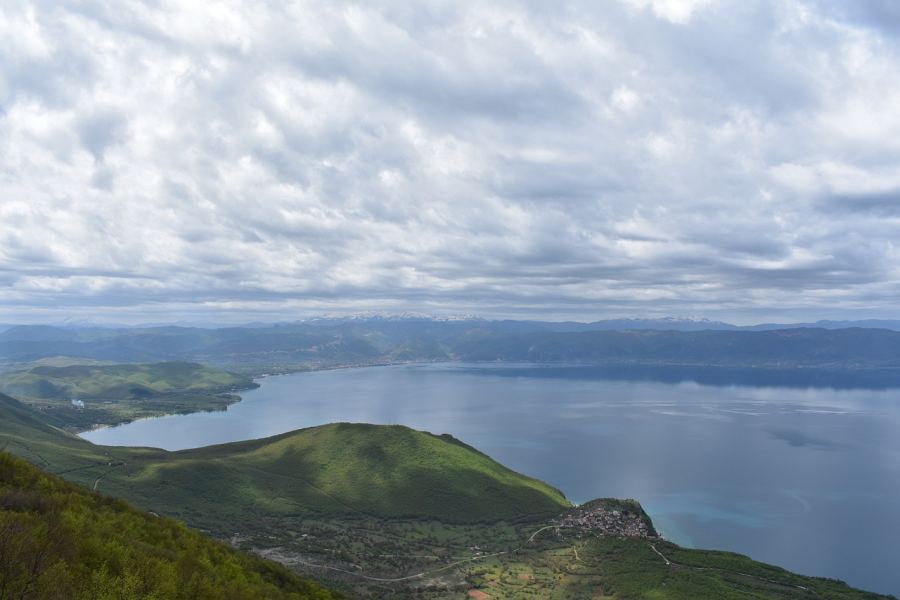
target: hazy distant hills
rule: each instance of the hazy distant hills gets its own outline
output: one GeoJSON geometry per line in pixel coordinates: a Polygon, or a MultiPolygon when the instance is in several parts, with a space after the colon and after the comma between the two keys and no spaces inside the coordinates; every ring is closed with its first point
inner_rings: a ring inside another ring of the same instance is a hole
{"type": "Polygon", "coordinates": [[[16,326],[0,332],[0,359],[8,370],[50,357],[73,357],[78,359],[123,362],[192,361],[251,373],[271,372],[328,366],[374,364],[402,361],[498,361],[612,363],[790,367],[900,368],[900,332],[887,328],[891,321],[866,321],[866,327],[842,328],[843,322],[824,322],[815,327],[754,326],[747,329],[710,321],[654,320],[627,320],[592,323],[557,323],[530,321],[438,320],[414,317],[392,319],[375,317],[362,319],[327,319],[285,324],[214,329],[182,327],[127,328],[16,326]]]}
{"type": "Polygon", "coordinates": [[[721,331],[709,330],[693,332],[645,330],[621,331],[601,331],[474,336],[457,344],[454,351],[460,359],[470,361],[561,362],[581,362],[634,361],[685,364],[763,366],[817,366],[900,367],[900,332],[858,328],[837,330],[815,329],[796,329],[761,331],[721,331]]]}
{"type": "Polygon", "coordinates": [[[240,398],[233,392],[258,387],[250,378],[196,363],[166,362],[151,364],[46,364],[74,362],[79,359],[44,359],[37,366],[0,374],[0,392],[11,395],[36,407],[52,422],[77,430],[89,429],[99,424],[114,425],[136,419],[171,414],[224,409],[240,398]]]}
{"type": "Polygon", "coordinates": [[[741,327],[740,329],[751,330],[767,330],[797,328],[817,328],[832,329],[855,328],[884,329],[896,331],[900,331],[900,321],[896,320],[871,320],[844,321],[822,320],[813,323],[783,324],[764,324],[741,327]]]}
{"type": "Polygon", "coordinates": [[[137,365],[131,364],[109,365],[38,366],[29,370],[0,376],[0,392],[13,396],[52,400],[59,399],[125,399],[140,398],[145,399],[167,394],[182,393],[220,393],[256,387],[250,379],[212,368],[190,363],[158,363],[150,365],[137,365]]]}
{"type": "MultiPolygon", "coordinates": [[[[535,330],[561,332],[594,331],[659,330],[665,331],[742,330],[769,330],[803,328],[841,329],[858,327],[900,331],[900,320],[821,320],[813,322],[791,323],[766,323],[750,325],[738,325],[716,320],[667,317],[648,319],[633,318],[609,319],[590,322],[566,321],[516,320],[487,320],[465,315],[457,317],[432,317],[421,315],[366,315],[360,316],[318,318],[306,320],[301,323],[326,327],[352,323],[370,326],[394,326],[400,325],[420,327],[428,323],[454,325],[458,327],[487,327],[493,330],[514,331],[531,331],[535,330]]],[[[253,327],[265,327],[265,324],[254,324],[253,327]]]]}
{"type": "Polygon", "coordinates": [[[719,321],[715,321],[703,319],[688,319],[662,318],[660,319],[626,319],[606,320],[583,324],[573,324],[582,328],[572,330],[662,330],[685,331],[719,330],[734,331],[740,330],[749,331],[760,331],[805,328],[836,329],[854,328],[885,329],[896,331],[900,331],[900,320],[847,320],[843,321],[823,320],[812,322],[786,324],[780,323],[769,323],[741,326],[719,321]]]}

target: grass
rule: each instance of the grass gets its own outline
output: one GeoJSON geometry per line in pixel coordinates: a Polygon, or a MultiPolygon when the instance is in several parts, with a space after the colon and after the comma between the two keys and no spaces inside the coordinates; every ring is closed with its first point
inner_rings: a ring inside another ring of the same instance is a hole
{"type": "Polygon", "coordinates": [[[0,392],[12,395],[40,410],[53,422],[74,430],[83,430],[99,424],[113,425],[141,418],[168,414],[215,410],[221,410],[240,398],[232,392],[257,386],[251,379],[215,368],[193,363],[166,362],[153,364],[85,365],[41,365],[25,370],[0,375],[0,392]],[[72,400],[79,400],[84,406],[74,407],[72,400]]]}
{"type": "Polygon", "coordinates": [[[451,522],[474,522],[552,514],[569,505],[563,495],[551,486],[509,470],[483,454],[450,437],[434,435],[400,426],[381,426],[340,423],[305,429],[266,439],[210,447],[194,450],[138,456],[103,485],[148,505],[157,505],[185,518],[203,518],[212,502],[228,508],[231,518],[247,511],[274,516],[309,513],[394,517],[439,518],[451,522]]]}

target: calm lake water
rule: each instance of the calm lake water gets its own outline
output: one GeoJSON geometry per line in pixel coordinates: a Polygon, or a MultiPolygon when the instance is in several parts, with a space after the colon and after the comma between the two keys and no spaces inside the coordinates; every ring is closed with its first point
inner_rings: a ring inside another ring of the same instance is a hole
{"type": "Polygon", "coordinates": [[[806,574],[839,578],[864,589],[900,595],[900,398],[900,390],[875,390],[787,387],[736,385],[610,380],[602,369],[452,364],[391,366],[316,372],[265,378],[259,389],[242,393],[244,400],[224,412],[165,417],[87,433],[82,436],[97,444],[154,446],[174,450],[267,436],[298,428],[339,421],[400,424],[437,433],[450,433],[512,468],[552,483],[576,503],[603,496],[640,499],[665,537],[689,546],[732,550],[806,574]]]}

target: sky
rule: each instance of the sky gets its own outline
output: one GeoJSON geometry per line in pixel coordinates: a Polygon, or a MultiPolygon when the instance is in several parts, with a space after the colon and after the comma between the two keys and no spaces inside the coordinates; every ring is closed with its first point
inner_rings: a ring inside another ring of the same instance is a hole
{"type": "Polygon", "coordinates": [[[703,317],[741,322],[830,318],[900,318],[900,4],[892,0],[691,0],[342,2],[0,1],[0,322],[110,321],[128,322],[288,320],[312,315],[373,311],[588,320],[615,317],[703,317]]]}

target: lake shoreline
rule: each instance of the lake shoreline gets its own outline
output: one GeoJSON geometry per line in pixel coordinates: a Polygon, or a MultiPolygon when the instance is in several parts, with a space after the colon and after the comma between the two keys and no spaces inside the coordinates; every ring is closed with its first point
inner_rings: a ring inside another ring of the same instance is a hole
{"type": "MultiPolygon", "coordinates": [[[[492,369],[493,374],[514,376],[527,370],[550,376],[576,377],[579,372],[587,372],[585,378],[615,381],[652,381],[662,383],[682,383],[689,382],[710,386],[754,386],[762,378],[775,375],[778,381],[767,386],[806,389],[882,390],[900,388],[900,369],[889,367],[842,367],[837,370],[821,366],[802,367],[761,365],[745,366],[700,364],[685,362],[657,362],[634,360],[591,362],[549,362],[535,363],[507,361],[480,361],[438,360],[430,361],[412,360],[318,365],[309,365],[295,369],[249,371],[242,374],[252,379],[256,386],[233,391],[245,392],[257,389],[262,381],[270,378],[311,373],[384,367],[457,365],[475,365],[492,369]],[[893,376],[888,378],[894,384],[876,384],[871,377],[878,374],[893,376]],[[835,378],[843,375],[853,376],[836,387],[835,378]]],[[[69,432],[79,436],[98,430],[119,427],[140,421],[176,416],[225,411],[244,400],[240,394],[234,394],[235,400],[226,404],[220,409],[203,409],[162,413],[112,424],[99,424],[83,429],[71,428],[69,432]]]]}
{"type": "MultiPolygon", "coordinates": [[[[890,533],[900,531],[900,518],[879,499],[900,495],[894,456],[900,454],[900,405],[897,391],[785,387],[767,381],[753,386],[594,378],[596,366],[495,363],[417,363],[366,366],[391,368],[334,368],[261,378],[261,387],[242,394],[242,400],[223,412],[149,419],[83,436],[98,445],[160,446],[172,451],[266,437],[326,423],[346,422],[405,425],[418,430],[450,434],[513,469],[547,482],[578,503],[598,496],[639,498],[665,536],[690,546],[738,552],[795,571],[845,579],[858,587],[883,590],[900,589],[900,577],[888,566],[900,558],[890,533]]],[[[668,371],[656,379],[669,379],[668,371]]]]}

